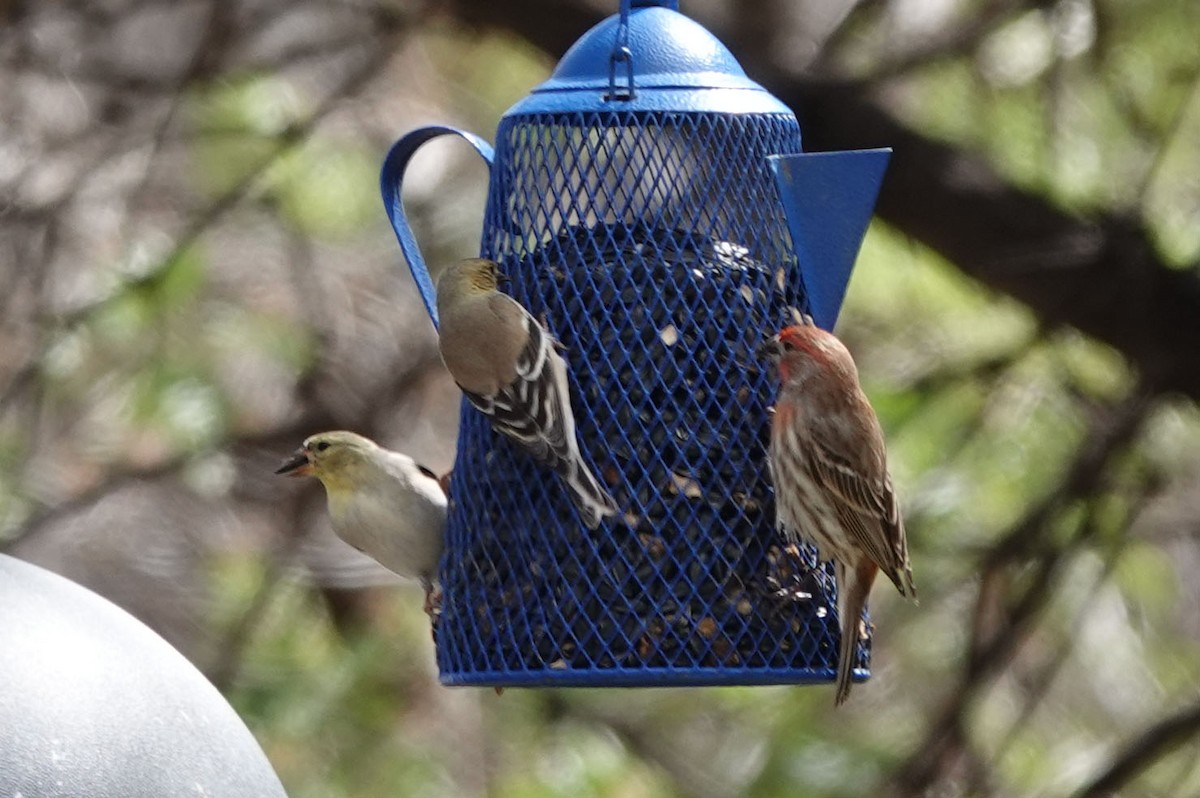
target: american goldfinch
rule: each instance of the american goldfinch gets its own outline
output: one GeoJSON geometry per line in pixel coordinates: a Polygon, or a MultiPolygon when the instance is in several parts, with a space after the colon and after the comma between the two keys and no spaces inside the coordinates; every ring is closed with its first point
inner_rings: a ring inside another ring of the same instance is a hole
{"type": "Polygon", "coordinates": [[[838,615],[841,632],[836,700],[841,705],[849,695],[862,614],[878,570],[883,570],[904,597],[916,598],[903,521],[887,468],[883,436],[877,417],[859,384],[857,370],[849,352],[835,336],[811,324],[788,327],[765,344],[762,352],[777,364],[781,385],[771,424],[769,463],[775,490],[777,523],[791,543],[805,537],[819,548],[821,560],[833,558],[838,589],[838,615]]]}
{"type": "Polygon", "coordinates": [[[600,484],[581,457],[569,395],[566,363],[556,350],[553,338],[524,307],[498,290],[499,266],[493,260],[467,259],[448,266],[440,276],[437,285],[437,307],[440,320],[439,345],[444,364],[471,404],[490,419],[492,426],[562,478],[586,526],[595,530],[603,517],[617,513],[616,502],[600,484]]]}
{"type": "Polygon", "coordinates": [[[335,431],[320,433],[307,438],[299,449],[274,472],[290,476],[315,476],[324,485],[333,529],[342,540],[400,576],[418,578],[426,593],[426,612],[431,612],[434,577],[443,548],[447,508],[447,499],[436,474],[404,454],[388,450],[353,432],[335,431]]]}

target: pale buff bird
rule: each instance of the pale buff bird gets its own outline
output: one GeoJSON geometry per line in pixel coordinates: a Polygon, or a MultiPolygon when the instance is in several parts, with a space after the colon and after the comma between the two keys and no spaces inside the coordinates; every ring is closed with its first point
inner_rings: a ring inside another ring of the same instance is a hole
{"type": "Polygon", "coordinates": [[[595,530],[602,518],[617,513],[617,505],[581,458],[570,400],[566,362],[556,350],[553,338],[525,308],[497,289],[501,276],[498,264],[486,259],[467,259],[448,266],[438,279],[439,347],[445,366],[473,406],[488,417],[494,429],[514,441],[535,459],[561,477],[586,526],[595,530]]]}
{"type": "Polygon", "coordinates": [[[863,610],[877,574],[881,569],[904,597],[916,598],[904,524],[888,471],[883,435],[875,413],[860,386],[856,367],[848,350],[835,336],[809,323],[786,328],[763,346],[763,353],[778,365],[780,388],[772,419],[769,464],[775,488],[777,524],[789,541],[809,540],[819,548],[821,558],[835,560],[841,640],[835,702],[840,705],[848,697],[863,610]]]}
{"type": "Polygon", "coordinates": [[[436,474],[404,454],[388,450],[353,432],[334,431],[320,433],[307,438],[299,449],[277,469],[275,473],[291,476],[315,476],[324,486],[333,529],[342,540],[400,576],[417,578],[426,592],[426,612],[431,610],[433,584],[443,547],[447,510],[447,498],[436,474]]]}

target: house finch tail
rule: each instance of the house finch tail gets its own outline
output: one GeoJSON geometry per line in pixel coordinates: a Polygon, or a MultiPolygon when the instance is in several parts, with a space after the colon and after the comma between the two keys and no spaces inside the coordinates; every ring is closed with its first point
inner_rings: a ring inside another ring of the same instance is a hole
{"type": "Polygon", "coordinates": [[[862,617],[878,568],[871,561],[860,561],[856,567],[851,568],[839,562],[837,566],[839,617],[842,630],[840,644],[835,699],[835,705],[841,705],[848,697],[851,689],[853,669],[857,659],[857,645],[862,636],[861,629],[862,617]]]}

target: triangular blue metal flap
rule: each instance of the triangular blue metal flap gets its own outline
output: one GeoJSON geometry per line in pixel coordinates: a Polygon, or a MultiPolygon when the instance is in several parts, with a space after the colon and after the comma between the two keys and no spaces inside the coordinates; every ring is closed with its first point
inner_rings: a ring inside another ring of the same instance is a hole
{"type": "Polygon", "coordinates": [[[867,150],[769,156],[788,223],[811,315],[817,326],[830,331],[835,325],[853,266],[871,216],[891,152],[890,148],[867,150]]]}

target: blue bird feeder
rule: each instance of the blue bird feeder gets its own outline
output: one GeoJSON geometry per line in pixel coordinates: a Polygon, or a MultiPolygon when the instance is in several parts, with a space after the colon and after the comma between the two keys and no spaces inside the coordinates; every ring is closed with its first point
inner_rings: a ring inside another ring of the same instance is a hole
{"type": "MultiPolygon", "coordinates": [[[[623,1],[619,13],[591,29],[565,55],[551,77],[502,116],[493,150],[483,139],[449,127],[426,127],[400,138],[387,157],[381,177],[385,205],[430,315],[437,324],[434,285],[405,218],[400,193],[405,167],[421,143],[449,132],[467,140],[492,167],[480,253],[501,263],[511,295],[546,323],[565,348],[582,451],[624,511],[593,532],[583,527],[560,482],[491,428],[487,420],[464,401],[441,581],[445,596],[436,636],[441,681],[451,685],[526,686],[667,686],[828,682],[835,677],[839,635],[832,572],[812,551],[789,550],[777,534],[766,455],[774,376],[755,356],[756,345],[807,311],[821,327],[832,328],[881,182],[890,150],[804,154],[796,116],[746,75],[728,50],[705,29],[676,11],[677,3],[623,1]]],[[[868,676],[869,641],[860,647],[857,677],[868,676]]]]}

